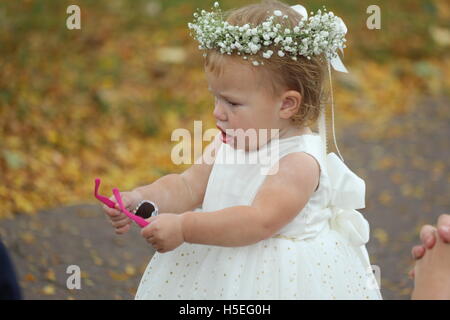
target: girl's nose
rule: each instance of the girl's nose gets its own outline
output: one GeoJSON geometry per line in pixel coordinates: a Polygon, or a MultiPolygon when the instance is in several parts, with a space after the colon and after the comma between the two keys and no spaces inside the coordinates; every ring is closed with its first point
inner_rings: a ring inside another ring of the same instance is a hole
{"type": "Polygon", "coordinates": [[[225,111],[223,107],[219,101],[217,100],[219,99],[215,99],[215,106],[213,114],[214,116],[217,120],[226,121],[227,119],[225,111]]]}

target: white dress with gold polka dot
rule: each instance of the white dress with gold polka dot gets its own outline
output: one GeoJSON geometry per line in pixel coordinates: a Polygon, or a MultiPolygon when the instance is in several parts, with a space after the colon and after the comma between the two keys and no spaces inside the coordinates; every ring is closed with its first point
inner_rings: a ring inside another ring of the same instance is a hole
{"type": "Polygon", "coordinates": [[[279,139],[274,139],[258,151],[246,152],[221,143],[209,179],[203,203],[196,211],[216,211],[226,207],[251,204],[259,188],[269,173],[268,168],[273,168],[280,158],[292,152],[306,152],[317,160],[321,168],[319,186],[306,205],[292,221],[279,230],[275,236],[249,246],[231,247],[184,243],[174,250],[164,253],[155,252],[148,265],[140,282],[135,299],[382,299],[365,246],[369,237],[369,224],[356,209],[364,208],[365,186],[364,181],[353,173],[334,153],[329,153],[325,159],[321,152],[321,139],[317,133],[279,139]],[[248,156],[243,164],[241,156],[248,156]]]}

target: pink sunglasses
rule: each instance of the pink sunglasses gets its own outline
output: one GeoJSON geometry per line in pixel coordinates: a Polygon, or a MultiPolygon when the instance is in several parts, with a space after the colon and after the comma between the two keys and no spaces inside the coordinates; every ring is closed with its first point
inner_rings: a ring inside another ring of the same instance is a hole
{"type": "MultiPolygon", "coordinates": [[[[134,221],[142,228],[148,225],[149,223],[144,219],[126,210],[123,204],[120,194],[119,190],[117,188],[113,188],[113,193],[121,211],[134,221]]],[[[100,178],[96,178],[95,181],[95,187],[94,196],[100,201],[106,205],[110,208],[115,208],[116,203],[111,200],[108,198],[97,193],[101,182],[100,178]]]]}

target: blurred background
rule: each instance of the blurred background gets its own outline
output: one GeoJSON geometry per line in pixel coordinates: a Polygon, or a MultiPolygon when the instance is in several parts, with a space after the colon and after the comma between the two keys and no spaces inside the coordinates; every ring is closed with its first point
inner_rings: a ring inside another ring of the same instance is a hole
{"type": "MultiPolygon", "coordinates": [[[[209,10],[214,1],[184,0],[32,1],[0,1],[0,236],[10,251],[25,298],[40,299],[129,299],[133,297],[143,271],[153,252],[142,240],[136,227],[123,237],[115,236],[93,196],[94,178],[102,177],[101,193],[110,196],[113,186],[123,191],[152,182],[165,174],[183,171],[187,166],[174,165],[170,159],[172,130],[184,127],[193,133],[193,120],[203,120],[203,130],[216,127],[213,117],[213,99],[208,92],[203,70],[203,58],[187,27],[196,8],[209,10]],[[66,289],[66,267],[71,264],[80,265],[84,285],[81,290],[66,289]],[[81,30],[66,29],[67,7],[75,3],[81,8],[81,30]]],[[[301,1],[309,11],[315,11],[324,5],[344,20],[348,28],[344,62],[350,73],[334,73],[335,127],[339,149],[347,165],[366,182],[366,208],[361,211],[371,223],[371,238],[368,247],[373,263],[381,267],[382,291],[385,299],[408,299],[413,285],[406,275],[411,266],[410,249],[418,240],[419,227],[425,223],[435,223],[438,215],[450,211],[449,189],[450,127],[449,95],[450,81],[450,2],[442,0],[375,1],[301,1]],[[369,30],[365,24],[370,15],[365,9],[374,4],[381,8],[381,30],[369,30]]],[[[224,0],[219,3],[226,10],[259,1],[224,0]]],[[[330,139],[330,152],[336,152],[330,139]]],[[[284,1],[292,6],[298,1],[284,1]]]]}

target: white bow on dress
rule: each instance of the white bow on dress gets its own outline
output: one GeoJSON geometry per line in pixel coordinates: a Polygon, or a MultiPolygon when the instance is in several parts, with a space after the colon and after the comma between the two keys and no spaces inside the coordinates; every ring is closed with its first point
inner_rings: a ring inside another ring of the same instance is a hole
{"type": "Polygon", "coordinates": [[[362,214],[355,209],[361,209],[365,207],[365,182],[353,172],[339,159],[335,153],[329,153],[327,156],[327,166],[331,187],[331,197],[329,206],[332,211],[331,223],[331,227],[339,232],[347,238],[355,246],[360,246],[366,244],[369,239],[369,224],[362,214]]]}
{"type": "MultiPolygon", "coordinates": [[[[329,204],[326,210],[330,210],[332,214],[330,220],[330,227],[345,237],[356,249],[366,267],[370,267],[370,263],[368,254],[365,245],[369,240],[369,234],[370,230],[368,222],[361,213],[355,209],[361,209],[365,207],[365,182],[347,167],[343,161],[334,153],[327,153],[326,125],[325,114],[325,107],[321,111],[319,119],[319,131],[323,145],[322,155],[326,158],[326,164],[331,186],[331,196],[329,204]]],[[[341,72],[348,73],[348,71],[340,59],[339,55],[329,61],[334,70],[341,72]]],[[[333,136],[339,155],[340,153],[336,143],[334,131],[334,106],[331,81],[331,71],[328,67],[330,81],[331,93],[331,101],[333,120],[333,136]]],[[[305,7],[301,5],[290,6],[303,17],[308,19],[308,13],[305,7]]],[[[346,33],[348,29],[342,19],[339,16],[340,26],[346,33]]],[[[342,48],[340,53],[344,54],[342,48]]]]}
{"type": "Polygon", "coordinates": [[[367,270],[371,270],[370,259],[365,245],[369,240],[370,232],[369,223],[357,209],[361,209],[365,207],[365,182],[347,167],[335,153],[329,153],[326,160],[331,189],[331,195],[328,207],[332,213],[330,224],[331,229],[336,231],[346,238],[350,244],[354,246],[356,251],[367,270]]]}

